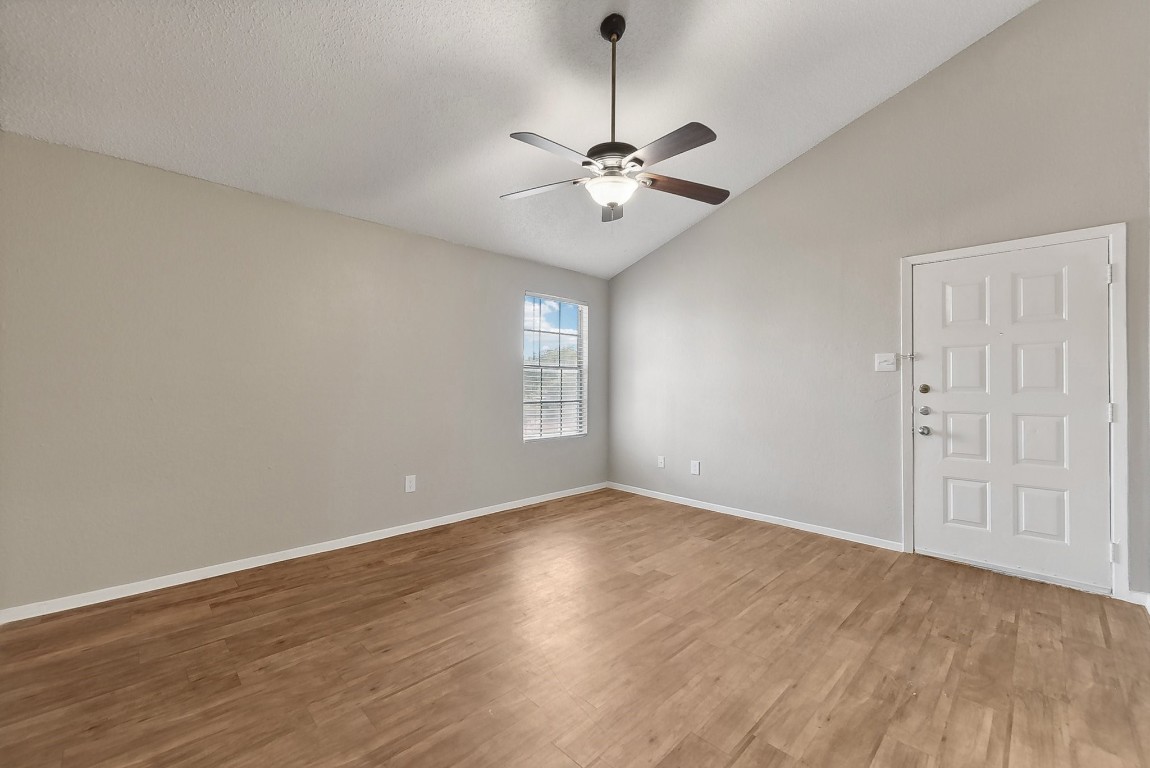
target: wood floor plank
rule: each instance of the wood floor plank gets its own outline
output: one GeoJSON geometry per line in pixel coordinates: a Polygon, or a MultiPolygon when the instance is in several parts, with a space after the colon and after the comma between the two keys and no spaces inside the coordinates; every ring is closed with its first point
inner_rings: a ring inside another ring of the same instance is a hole
{"type": "Polygon", "coordinates": [[[929,755],[937,754],[958,686],[961,662],[966,651],[953,642],[930,634],[909,660],[908,667],[893,674],[905,683],[905,694],[890,717],[886,732],[903,744],[929,755]]]}
{"type": "Polygon", "coordinates": [[[1071,766],[1069,729],[1065,702],[1060,699],[1035,690],[1022,689],[1015,695],[1009,752],[1011,764],[1046,766],[1053,768],[1067,768],[1071,766]]]}
{"type": "MultiPolygon", "coordinates": [[[[1010,753],[1010,727],[1012,712],[999,710],[958,696],[953,704],[938,754],[939,768],[1002,768],[1007,766],[1010,753]]],[[[1028,763],[1022,758],[1009,763],[1015,766],[1037,767],[1038,764],[1028,763]]]]}
{"type": "Polygon", "coordinates": [[[760,738],[756,737],[751,739],[744,749],[732,764],[730,768],[808,768],[801,765],[799,761],[760,738]]]}
{"type": "Polygon", "coordinates": [[[936,768],[937,760],[929,754],[916,749],[887,735],[883,740],[874,758],[870,764],[870,768],[936,768]]]}
{"type": "Polygon", "coordinates": [[[0,764],[12,768],[285,766],[461,766],[465,768],[752,768],[974,768],[1144,768],[1150,764],[1150,623],[1138,606],[932,559],[882,550],[615,491],[605,490],[0,627],[0,764]]]}
{"type": "Polygon", "coordinates": [[[731,763],[731,756],[693,734],[688,734],[664,757],[657,763],[656,768],[725,768],[731,763]]]}

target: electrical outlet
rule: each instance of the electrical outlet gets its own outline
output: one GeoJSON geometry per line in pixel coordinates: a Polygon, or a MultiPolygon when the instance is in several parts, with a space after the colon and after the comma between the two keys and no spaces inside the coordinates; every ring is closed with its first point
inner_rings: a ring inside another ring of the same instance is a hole
{"type": "Polygon", "coordinates": [[[405,478],[405,493],[411,493],[416,491],[416,475],[406,475],[405,478]]]}
{"type": "Polygon", "coordinates": [[[661,455],[657,457],[657,468],[665,468],[665,457],[661,455]]]}
{"type": "Polygon", "coordinates": [[[701,462],[698,460],[691,460],[690,465],[690,474],[695,475],[701,475],[701,462]]]}

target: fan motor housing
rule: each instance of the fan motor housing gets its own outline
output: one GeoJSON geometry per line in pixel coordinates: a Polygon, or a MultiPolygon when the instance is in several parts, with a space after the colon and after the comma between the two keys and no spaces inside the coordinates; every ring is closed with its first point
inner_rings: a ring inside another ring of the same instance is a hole
{"type": "Polygon", "coordinates": [[[621,160],[635,152],[637,148],[625,142],[604,142],[591,147],[587,152],[587,157],[597,161],[609,158],[616,158],[621,160]]]}

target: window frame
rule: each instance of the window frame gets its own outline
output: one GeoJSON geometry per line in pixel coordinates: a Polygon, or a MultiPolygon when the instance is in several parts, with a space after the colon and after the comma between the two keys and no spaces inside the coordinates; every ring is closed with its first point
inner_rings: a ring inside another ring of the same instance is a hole
{"type": "MultiPolygon", "coordinates": [[[[581,346],[581,365],[565,370],[581,370],[582,380],[582,431],[570,434],[541,435],[530,437],[525,434],[526,422],[522,407],[532,403],[524,399],[524,377],[522,372],[531,367],[535,367],[543,370],[545,366],[527,366],[523,351],[523,334],[534,329],[527,328],[526,323],[521,320],[519,350],[521,369],[519,384],[521,406],[520,431],[524,444],[544,442],[561,439],[582,438],[587,436],[590,431],[589,407],[590,373],[589,337],[590,333],[590,307],[587,302],[546,293],[527,290],[523,293],[521,304],[525,304],[528,299],[538,299],[570,304],[578,306],[580,329],[577,337],[581,346]]],[[[561,400],[557,401],[560,405],[576,401],[565,401],[561,400]]],[[[546,366],[551,369],[556,366],[546,366]]]]}

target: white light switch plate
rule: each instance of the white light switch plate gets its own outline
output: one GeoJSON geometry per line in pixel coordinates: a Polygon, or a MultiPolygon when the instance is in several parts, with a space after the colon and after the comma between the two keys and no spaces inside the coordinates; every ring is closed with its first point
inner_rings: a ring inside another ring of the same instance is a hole
{"type": "Polygon", "coordinates": [[[874,370],[877,372],[896,372],[898,367],[896,353],[876,353],[874,357],[874,370]]]}
{"type": "Polygon", "coordinates": [[[416,475],[406,475],[405,478],[405,492],[410,493],[416,491],[416,475]]]}
{"type": "Polygon", "coordinates": [[[657,468],[665,468],[665,457],[660,455],[661,456],[657,456],[657,468]]]}
{"type": "Polygon", "coordinates": [[[692,460],[690,463],[690,474],[695,475],[701,475],[701,462],[698,460],[692,460]]]}

